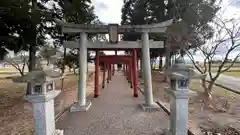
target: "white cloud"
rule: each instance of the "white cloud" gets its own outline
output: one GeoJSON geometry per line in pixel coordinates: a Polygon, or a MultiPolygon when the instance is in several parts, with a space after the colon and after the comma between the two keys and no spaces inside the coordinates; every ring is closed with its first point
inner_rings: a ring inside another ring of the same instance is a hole
{"type": "Polygon", "coordinates": [[[120,23],[121,21],[121,9],[123,4],[123,0],[92,0],[92,2],[95,8],[95,12],[98,17],[99,17],[100,21],[104,22],[105,23],[120,23]]]}
{"type": "Polygon", "coordinates": [[[218,15],[221,15],[221,17],[226,18],[236,18],[240,17],[240,0],[223,0],[221,6],[221,10],[220,10],[218,15]]]}

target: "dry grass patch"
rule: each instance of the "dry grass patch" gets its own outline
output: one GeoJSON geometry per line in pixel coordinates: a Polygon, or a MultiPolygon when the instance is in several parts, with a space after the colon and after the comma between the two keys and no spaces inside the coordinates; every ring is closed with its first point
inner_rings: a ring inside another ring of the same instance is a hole
{"type": "MultiPolygon", "coordinates": [[[[200,83],[200,80],[191,80],[191,90],[195,91],[198,95],[189,97],[189,127],[195,127],[204,131],[217,131],[224,135],[228,135],[234,132],[235,135],[240,135],[240,132],[235,132],[240,129],[240,96],[234,93],[228,91],[220,87],[214,86],[212,91],[213,99],[208,102],[203,94],[203,90],[200,83]]],[[[153,72],[152,76],[153,84],[153,92],[155,100],[160,100],[166,103],[170,104],[170,98],[169,100],[170,95],[163,89],[169,85],[163,82],[163,76],[158,72],[153,72]]],[[[140,85],[143,87],[143,84],[140,85]]]]}
{"type": "MultiPolygon", "coordinates": [[[[11,135],[9,134],[16,135],[28,135],[33,134],[33,121],[32,117],[31,104],[24,100],[23,96],[25,95],[26,84],[16,83],[12,82],[12,80],[8,79],[0,80],[0,122],[1,120],[0,127],[0,131],[1,135],[11,135]]],[[[76,85],[76,76],[72,74],[73,75],[66,76],[64,80],[64,83],[63,88],[65,89],[71,87],[73,87],[73,85],[76,85]]],[[[57,89],[61,89],[61,80],[58,80],[56,86],[57,84],[57,89]]]]}
{"type": "MultiPolygon", "coordinates": [[[[12,80],[8,79],[2,79],[0,82],[0,134],[3,135],[30,135],[34,134],[33,128],[34,128],[33,118],[32,113],[32,106],[29,102],[25,101],[23,97],[25,93],[26,84],[16,83],[12,82],[12,80]]],[[[77,84],[78,78],[76,75],[72,74],[68,74],[66,77],[65,75],[63,89],[59,95],[55,98],[55,114],[59,113],[59,112],[68,107],[77,99],[77,84]]],[[[91,93],[94,89],[94,75],[91,71],[89,77],[88,75],[87,88],[87,94],[91,93]]],[[[60,90],[62,85],[62,80],[57,80],[56,83],[56,89],[60,90]]]]}
{"type": "Polygon", "coordinates": [[[240,78],[240,70],[237,72],[225,72],[222,74],[235,77],[240,78]]]}
{"type": "MultiPolygon", "coordinates": [[[[228,91],[225,89],[217,86],[213,86],[212,91],[212,95],[217,96],[229,98],[232,98],[230,99],[236,98],[240,99],[240,95],[238,95],[232,92],[228,91]]],[[[202,88],[200,80],[192,80],[190,83],[190,88],[195,91],[201,93],[205,92],[204,91],[204,89],[202,88]]]]}

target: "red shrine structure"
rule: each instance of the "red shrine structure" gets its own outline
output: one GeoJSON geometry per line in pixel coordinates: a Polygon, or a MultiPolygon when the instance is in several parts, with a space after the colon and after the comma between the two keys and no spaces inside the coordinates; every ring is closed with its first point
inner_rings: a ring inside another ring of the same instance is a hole
{"type": "Polygon", "coordinates": [[[115,74],[114,73],[116,68],[115,64],[122,64],[123,66],[123,71],[126,78],[129,82],[130,83],[130,87],[133,88],[133,95],[134,97],[138,97],[138,62],[137,53],[136,49],[132,49],[130,55],[117,55],[117,51],[115,51],[115,55],[105,55],[101,56],[100,57],[98,49],[96,52],[95,58],[91,58],[90,60],[95,60],[95,84],[94,97],[96,97],[100,96],[100,85],[99,81],[100,67],[100,61],[102,62],[104,66],[103,69],[102,88],[106,87],[105,86],[105,75],[107,71],[107,82],[109,83],[110,79],[111,81],[111,76],[115,74]]]}

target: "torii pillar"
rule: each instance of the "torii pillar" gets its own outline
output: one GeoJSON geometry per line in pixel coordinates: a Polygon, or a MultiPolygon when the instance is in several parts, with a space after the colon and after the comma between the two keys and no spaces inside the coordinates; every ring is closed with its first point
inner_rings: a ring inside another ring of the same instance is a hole
{"type": "Polygon", "coordinates": [[[147,32],[143,32],[142,35],[142,53],[143,63],[144,85],[144,91],[145,103],[143,104],[142,105],[143,110],[146,111],[152,111],[154,109],[158,109],[159,107],[156,103],[155,104],[153,100],[152,83],[151,67],[150,62],[150,56],[149,39],[149,34],[147,32]]]}
{"type": "MultiPolygon", "coordinates": [[[[100,97],[100,92],[99,77],[99,69],[100,71],[99,66],[99,52],[100,51],[96,50],[95,65],[95,83],[94,96],[96,99],[99,95],[100,97]]],[[[105,72],[104,73],[105,75],[105,72]]],[[[104,81],[104,78],[103,79],[104,81]]]]}
{"type": "Polygon", "coordinates": [[[137,60],[138,60],[137,57],[137,53],[136,49],[133,49],[132,54],[132,58],[133,60],[132,61],[133,65],[132,63],[133,75],[133,82],[134,88],[133,86],[134,90],[134,97],[138,97],[138,71],[137,66],[138,68],[137,63],[138,63],[137,60]]]}
{"type": "Polygon", "coordinates": [[[87,74],[87,34],[85,32],[81,32],[80,35],[79,52],[79,74],[78,96],[78,100],[74,105],[70,107],[70,112],[82,111],[86,111],[90,108],[91,104],[91,103],[89,100],[87,103],[86,98],[86,92],[87,74]]]}

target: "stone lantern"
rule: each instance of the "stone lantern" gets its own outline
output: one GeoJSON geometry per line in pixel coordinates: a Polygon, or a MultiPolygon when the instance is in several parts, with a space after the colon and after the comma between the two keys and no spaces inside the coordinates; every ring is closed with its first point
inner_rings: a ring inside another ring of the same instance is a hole
{"type": "Polygon", "coordinates": [[[166,73],[170,80],[170,89],[167,91],[171,93],[170,113],[171,111],[170,118],[170,130],[168,131],[168,135],[187,135],[188,129],[188,98],[191,93],[189,89],[189,85],[190,79],[199,79],[205,77],[205,75],[196,73],[193,68],[185,63],[183,57],[179,57],[178,59],[177,57],[175,64],[170,68],[166,71],[166,73]]]}
{"type": "Polygon", "coordinates": [[[38,70],[27,73],[26,75],[17,79],[13,79],[14,82],[26,83],[30,83],[31,85],[31,94],[25,96],[25,99],[32,103],[33,107],[33,111],[35,124],[35,134],[38,135],[63,135],[63,131],[61,130],[56,130],[55,127],[55,122],[54,103],[54,99],[60,92],[60,90],[56,90],[55,87],[55,80],[59,79],[63,76],[60,73],[49,69],[50,70],[38,70]]]}

